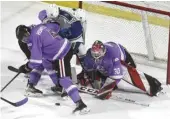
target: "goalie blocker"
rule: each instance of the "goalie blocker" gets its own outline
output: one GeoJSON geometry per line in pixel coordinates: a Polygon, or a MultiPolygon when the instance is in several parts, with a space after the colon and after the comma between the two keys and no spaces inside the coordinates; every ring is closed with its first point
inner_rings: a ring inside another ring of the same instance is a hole
{"type": "Polygon", "coordinates": [[[93,80],[93,85],[94,83],[95,88],[99,89],[98,96],[101,99],[107,99],[111,97],[112,90],[114,90],[115,89],[117,84],[122,80],[123,80],[132,85],[147,93],[150,96],[156,96],[159,91],[162,90],[161,83],[155,78],[145,73],[139,71],[135,68],[136,66],[132,58],[125,48],[119,44],[112,42],[103,43],[99,41],[95,41],[91,48],[88,51],[84,60],[84,67],[85,71],[83,72],[81,73],[77,76],[79,81],[82,85],[86,86],[89,84],[88,80],[89,78],[93,80]],[[94,73],[89,73],[89,71],[91,71],[94,73]],[[84,72],[86,74],[84,78],[84,72]]]}

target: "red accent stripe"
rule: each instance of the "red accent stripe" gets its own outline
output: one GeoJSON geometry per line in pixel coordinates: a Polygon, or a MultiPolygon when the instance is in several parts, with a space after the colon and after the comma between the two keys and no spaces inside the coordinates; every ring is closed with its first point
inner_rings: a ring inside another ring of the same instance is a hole
{"type": "Polygon", "coordinates": [[[144,91],[146,91],[146,90],[142,81],[138,73],[135,68],[127,67],[128,69],[128,71],[131,77],[131,79],[135,86],[139,88],[144,91]]]}
{"type": "Polygon", "coordinates": [[[102,1],[104,2],[112,4],[116,4],[117,5],[131,8],[145,11],[156,13],[170,16],[170,12],[156,9],[152,8],[142,7],[144,6],[135,5],[123,2],[115,1],[102,1]]]}
{"type": "Polygon", "coordinates": [[[60,77],[63,77],[64,75],[64,73],[63,62],[62,58],[60,61],[59,59],[60,67],[60,77]]]}
{"type": "Polygon", "coordinates": [[[98,76],[95,77],[97,78],[93,80],[97,80],[100,81],[100,77],[98,76]]]}

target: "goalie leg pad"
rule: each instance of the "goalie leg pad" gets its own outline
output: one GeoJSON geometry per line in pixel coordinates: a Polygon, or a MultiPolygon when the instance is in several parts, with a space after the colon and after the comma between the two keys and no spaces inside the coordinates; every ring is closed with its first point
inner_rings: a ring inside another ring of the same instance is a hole
{"type": "Polygon", "coordinates": [[[159,93],[162,90],[161,83],[155,78],[143,72],[137,70],[137,69],[130,66],[126,64],[125,65],[122,61],[123,66],[124,64],[126,68],[127,66],[128,72],[130,76],[131,81],[130,82],[126,79],[124,80],[128,81],[131,84],[147,93],[150,96],[156,96],[158,92],[159,93]]]}

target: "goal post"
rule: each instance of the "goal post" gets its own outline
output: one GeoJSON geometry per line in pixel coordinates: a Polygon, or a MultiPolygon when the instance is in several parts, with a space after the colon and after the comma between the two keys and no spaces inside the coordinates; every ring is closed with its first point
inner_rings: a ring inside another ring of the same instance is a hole
{"type": "Polygon", "coordinates": [[[163,68],[167,70],[166,79],[167,77],[166,84],[170,84],[170,12],[165,10],[161,10],[144,6],[131,4],[130,3],[114,1],[105,1],[101,2],[97,1],[96,2],[90,1],[79,1],[79,8],[85,9],[88,13],[88,17],[87,26],[86,41],[89,40],[88,44],[86,42],[86,46],[90,47],[93,41],[98,40],[102,40],[106,39],[106,41],[113,41],[118,42],[126,47],[130,52],[137,63],[149,65],[156,67],[163,68]],[[95,14],[100,14],[99,18],[89,20],[89,18],[95,17],[95,14]],[[93,26],[95,28],[92,30],[88,29],[89,26],[93,26]]]}
{"type": "MultiPolygon", "coordinates": [[[[169,26],[169,38],[168,51],[168,55],[167,68],[167,79],[166,83],[169,84],[170,84],[170,24],[169,26]]],[[[170,15],[169,16],[170,18],[170,15]]]]}

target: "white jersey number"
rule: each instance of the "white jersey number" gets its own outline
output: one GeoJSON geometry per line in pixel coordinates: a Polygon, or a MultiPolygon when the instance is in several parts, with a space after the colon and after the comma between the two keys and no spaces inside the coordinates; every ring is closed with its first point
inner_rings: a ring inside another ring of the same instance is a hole
{"type": "Polygon", "coordinates": [[[114,68],[114,74],[120,74],[120,68],[114,68]]]}

